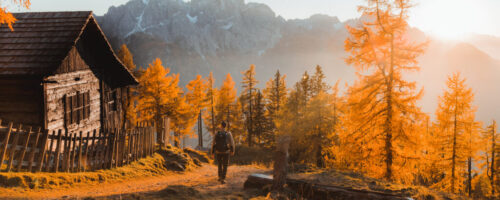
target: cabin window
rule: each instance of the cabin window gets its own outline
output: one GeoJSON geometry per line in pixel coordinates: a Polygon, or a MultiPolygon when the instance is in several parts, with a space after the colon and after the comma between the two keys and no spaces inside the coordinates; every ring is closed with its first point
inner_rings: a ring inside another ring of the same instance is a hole
{"type": "Polygon", "coordinates": [[[74,95],[67,95],[66,94],[64,104],[65,102],[65,119],[66,125],[70,125],[80,123],[82,120],[87,119],[90,117],[90,93],[88,92],[80,93],[82,92],[78,92],[74,95]]]}
{"type": "Polygon", "coordinates": [[[117,106],[118,100],[117,91],[115,90],[111,90],[113,91],[108,92],[108,111],[117,111],[117,106]]]}

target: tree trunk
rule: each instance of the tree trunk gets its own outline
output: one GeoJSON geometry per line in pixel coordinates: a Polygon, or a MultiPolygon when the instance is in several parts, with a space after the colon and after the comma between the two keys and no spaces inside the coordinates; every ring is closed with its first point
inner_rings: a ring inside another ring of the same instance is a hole
{"type": "Polygon", "coordinates": [[[176,132],[174,132],[174,138],[175,136],[174,142],[174,146],[178,148],[180,147],[180,141],[179,134],[176,132]]]}
{"type": "Polygon", "coordinates": [[[252,86],[250,82],[249,95],[249,100],[248,98],[249,107],[249,119],[248,136],[248,144],[251,148],[253,144],[252,140],[253,134],[253,124],[252,120],[253,116],[252,109],[252,95],[251,90],[252,92],[252,86]]]}
{"type": "Polygon", "coordinates": [[[455,193],[455,181],[456,155],[457,136],[457,113],[458,97],[456,97],[454,115],[454,124],[453,137],[452,156],[452,164],[451,183],[451,193],[455,193]]]}
{"type": "Polygon", "coordinates": [[[277,139],[276,149],[274,157],[273,183],[272,188],[273,191],[281,191],[286,183],[287,172],[288,156],[288,150],[290,141],[290,137],[286,136],[282,136],[277,139]]]}
{"type": "Polygon", "coordinates": [[[163,117],[159,115],[155,115],[154,119],[155,123],[158,126],[154,127],[156,128],[157,135],[156,139],[157,143],[161,146],[164,146],[163,130],[162,130],[164,122],[162,118],[163,117]]]}
{"type": "Polygon", "coordinates": [[[471,184],[472,178],[471,169],[472,159],[470,156],[468,159],[468,179],[467,183],[468,197],[471,197],[472,189],[471,185],[473,184],[471,184]]]}
{"type": "MultiPolygon", "coordinates": [[[[212,136],[216,135],[215,134],[215,121],[214,100],[213,85],[211,85],[212,89],[211,87],[211,115],[212,131],[212,136]]],[[[212,82],[211,84],[213,84],[212,82]]]]}
{"type": "Polygon", "coordinates": [[[202,122],[202,112],[200,109],[198,117],[198,145],[200,149],[200,151],[203,147],[203,139],[202,122]]]}
{"type": "Polygon", "coordinates": [[[388,180],[392,180],[392,170],[393,158],[392,139],[393,135],[392,134],[393,130],[392,129],[393,112],[392,103],[393,78],[394,58],[394,38],[395,37],[391,36],[391,58],[389,75],[387,85],[386,104],[387,102],[387,113],[385,125],[385,129],[386,135],[385,141],[386,161],[385,159],[386,165],[386,171],[385,178],[388,180]]]}

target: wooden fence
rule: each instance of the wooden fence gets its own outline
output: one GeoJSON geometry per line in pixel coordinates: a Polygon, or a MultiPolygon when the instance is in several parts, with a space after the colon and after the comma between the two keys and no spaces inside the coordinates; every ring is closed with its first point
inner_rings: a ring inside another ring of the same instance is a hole
{"type": "Polygon", "coordinates": [[[78,172],[91,170],[106,169],[121,166],[153,154],[155,145],[154,128],[145,124],[141,124],[135,128],[125,131],[110,130],[106,131],[95,130],[86,132],[66,132],[63,130],[53,131],[50,133],[39,128],[23,127],[22,125],[14,126],[13,122],[4,127],[0,119],[0,171],[4,171],[8,172],[12,171],[45,172],[78,172]]]}

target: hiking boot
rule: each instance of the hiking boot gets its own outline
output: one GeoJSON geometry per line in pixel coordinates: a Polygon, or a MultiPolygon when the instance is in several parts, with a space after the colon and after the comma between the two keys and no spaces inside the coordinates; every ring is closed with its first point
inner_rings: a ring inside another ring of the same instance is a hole
{"type": "Polygon", "coordinates": [[[223,179],[220,180],[221,184],[225,184],[227,182],[223,179]]]}

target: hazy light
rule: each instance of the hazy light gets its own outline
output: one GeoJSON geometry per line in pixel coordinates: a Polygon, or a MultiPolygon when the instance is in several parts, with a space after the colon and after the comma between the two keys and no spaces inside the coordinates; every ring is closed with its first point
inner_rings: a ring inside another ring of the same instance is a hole
{"type": "Polygon", "coordinates": [[[493,21],[494,17],[488,10],[492,3],[488,3],[489,0],[422,0],[417,6],[411,16],[410,20],[410,24],[417,27],[430,34],[438,37],[441,39],[463,39],[469,33],[494,32],[495,24],[493,21]]]}

